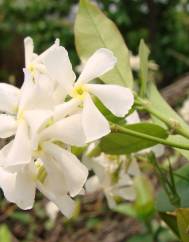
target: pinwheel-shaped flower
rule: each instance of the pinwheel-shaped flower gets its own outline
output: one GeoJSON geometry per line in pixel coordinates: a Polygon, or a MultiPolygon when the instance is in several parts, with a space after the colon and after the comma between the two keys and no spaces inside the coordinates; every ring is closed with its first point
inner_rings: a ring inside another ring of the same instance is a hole
{"type": "MultiPolygon", "coordinates": [[[[48,52],[44,59],[44,63],[51,79],[59,83],[66,91],[71,98],[67,105],[73,110],[79,107],[82,111],[82,123],[86,137],[87,142],[93,141],[102,137],[109,133],[110,131],[109,123],[95,105],[92,98],[94,96],[100,99],[103,104],[116,116],[123,117],[126,115],[133,104],[134,100],[132,92],[127,88],[121,86],[115,85],[87,84],[89,82],[111,70],[116,65],[116,58],[110,50],[103,48],[98,50],[90,57],[77,81],[75,82],[76,77],[72,69],[67,52],[63,47],[59,46],[48,52]]],[[[64,116],[65,114],[64,106],[59,105],[57,108],[59,119],[61,116],[61,109],[64,116]]]]}
{"type": "Polygon", "coordinates": [[[93,170],[95,174],[94,176],[90,177],[86,183],[86,191],[90,193],[95,191],[102,190],[107,198],[108,204],[110,208],[114,208],[116,205],[116,198],[120,198],[129,201],[133,201],[136,196],[135,191],[133,187],[133,177],[140,175],[140,171],[138,166],[135,160],[131,162],[126,160],[125,157],[117,156],[110,156],[102,154],[98,157],[90,159],[85,157],[84,163],[88,166],[88,168],[93,170]]]}
{"type": "MultiPolygon", "coordinates": [[[[75,206],[74,200],[72,198],[80,193],[87,178],[88,172],[87,168],[71,153],[68,151],[51,142],[44,142],[38,154],[31,158],[30,163],[25,165],[23,168],[15,172],[11,172],[4,167],[0,167],[0,185],[8,201],[15,203],[22,209],[32,209],[35,197],[36,188],[40,190],[49,200],[53,201],[60,210],[65,216],[70,217],[73,213],[75,206]]],[[[0,154],[0,159],[5,161],[12,145],[10,144],[4,147],[0,154]]]]}

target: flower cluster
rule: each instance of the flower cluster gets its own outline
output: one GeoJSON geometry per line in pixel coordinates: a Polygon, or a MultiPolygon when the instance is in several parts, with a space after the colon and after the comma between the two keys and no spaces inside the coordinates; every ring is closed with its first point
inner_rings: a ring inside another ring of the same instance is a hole
{"type": "Polygon", "coordinates": [[[59,44],[59,40],[56,40],[54,44],[40,55],[34,54],[34,48],[32,39],[28,36],[25,40],[25,56],[24,81],[21,89],[5,83],[0,83],[0,138],[9,138],[7,143],[0,151],[0,185],[7,200],[16,204],[22,209],[28,209],[32,208],[35,197],[36,189],[38,189],[50,200],[58,207],[65,216],[70,217],[74,210],[74,197],[79,194],[83,194],[88,175],[88,169],[72,152],[72,146],[82,147],[89,143],[97,140],[111,132],[109,123],[96,106],[94,102],[94,97],[99,99],[105,107],[118,117],[124,117],[128,112],[133,104],[134,100],[132,93],[129,89],[121,86],[114,85],[96,84],[90,82],[114,68],[116,64],[116,58],[110,50],[103,48],[99,49],[88,59],[83,70],[77,80],[73,70],[66,49],[59,44]]]}

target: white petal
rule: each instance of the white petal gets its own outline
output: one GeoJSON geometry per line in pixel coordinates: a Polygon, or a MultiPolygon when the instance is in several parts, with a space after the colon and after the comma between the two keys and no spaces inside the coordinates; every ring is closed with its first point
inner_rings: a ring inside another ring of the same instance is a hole
{"type": "Polygon", "coordinates": [[[31,37],[26,37],[24,40],[25,56],[25,65],[27,68],[30,63],[31,63],[33,55],[34,47],[33,41],[31,37]]]}
{"type": "Polygon", "coordinates": [[[0,112],[3,112],[12,113],[12,114],[16,113],[17,108],[20,94],[20,90],[17,88],[11,85],[4,83],[0,83],[0,112]]]}
{"type": "Polygon", "coordinates": [[[127,171],[129,175],[136,176],[142,175],[141,174],[140,169],[138,163],[134,160],[132,160],[131,164],[129,166],[128,171],[127,171]]]}
{"type": "Polygon", "coordinates": [[[110,133],[110,129],[108,121],[105,118],[97,108],[88,94],[87,96],[84,100],[84,104],[82,118],[82,122],[86,138],[86,142],[89,142],[94,141],[101,138],[109,133],[110,133]]]}
{"type": "Polygon", "coordinates": [[[126,122],[129,124],[139,123],[140,122],[140,118],[137,112],[138,111],[134,111],[134,112],[130,114],[130,115],[126,117],[126,122]]]}
{"type": "Polygon", "coordinates": [[[72,86],[75,80],[75,74],[72,69],[72,66],[70,62],[68,54],[66,50],[66,49],[61,46],[50,51],[44,60],[45,65],[47,69],[47,71],[52,80],[58,81],[68,92],[72,89],[72,86]]]}
{"type": "Polygon", "coordinates": [[[25,75],[25,79],[24,83],[22,87],[22,93],[19,107],[22,111],[32,109],[48,109],[53,108],[53,100],[50,94],[51,93],[47,93],[46,90],[41,87],[39,83],[34,84],[31,80],[31,75],[26,71],[28,70],[24,70],[25,75]]]}
{"type": "Polygon", "coordinates": [[[43,62],[50,52],[57,48],[57,46],[58,48],[60,44],[60,40],[57,38],[54,42],[54,44],[50,46],[50,47],[40,54],[36,60],[36,62],[41,63],[39,62],[43,62]]]}
{"type": "Polygon", "coordinates": [[[165,147],[163,145],[159,144],[154,146],[150,149],[154,152],[154,153],[157,158],[161,157],[165,152],[165,147]]]}
{"type": "Polygon", "coordinates": [[[93,84],[88,84],[87,87],[90,92],[99,98],[104,105],[115,115],[121,117],[125,116],[128,112],[132,106],[134,102],[134,97],[130,89],[121,86],[115,85],[111,85],[93,84]]]}
{"type": "Polygon", "coordinates": [[[113,55],[113,52],[108,49],[102,48],[100,49],[99,49],[90,57],[86,63],[84,68],[80,75],[78,80],[77,83],[86,83],[104,74],[109,71],[114,67],[117,62],[117,58],[113,55]]]}
{"type": "Polygon", "coordinates": [[[115,189],[117,190],[113,191],[115,196],[119,196],[124,199],[129,201],[133,201],[136,197],[136,195],[135,191],[133,187],[127,187],[123,188],[117,188],[115,189]]]}
{"type": "Polygon", "coordinates": [[[92,193],[97,191],[101,189],[102,188],[99,180],[97,176],[93,175],[95,176],[90,177],[87,181],[85,185],[86,191],[88,193],[92,193]]]}
{"type": "Polygon", "coordinates": [[[9,153],[6,159],[6,167],[12,171],[17,171],[30,162],[31,158],[31,152],[30,141],[28,132],[28,128],[25,122],[23,120],[18,126],[17,132],[11,148],[9,153]]]}
{"type": "MultiPolygon", "coordinates": [[[[74,200],[73,200],[67,195],[66,194],[61,196],[57,194],[52,192],[51,190],[50,192],[48,187],[44,187],[42,184],[38,184],[38,189],[51,201],[59,208],[62,213],[63,214],[68,218],[72,217],[73,214],[75,209],[75,204],[74,200]]],[[[59,183],[58,186],[60,185],[59,183]]]]}
{"type": "Polygon", "coordinates": [[[24,116],[27,122],[30,127],[30,128],[32,135],[33,135],[41,129],[48,121],[52,116],[53,114],[53,112],[49,110],[37,109],[33,109],[35,110],[26,111],[24,114],[24,116]]]}
{"type": "Polygon", "coordinates": [[[6,158],[9,153],[13,143],[13,140],[11,141],[7,144],[3,146],[3,147],[0,151],[0,166],[4,167],[6,163],[6,158]]]}
{"type": "Polygon", "coordinates": [[[17,173],[10,173],[4,169],[0,168],[0,186],[2,189],[7,200],[11,202],[16,203],[20,208],[25,210],[27,209],[31,209],[33,206],[35,195],[35,184],[30,173],[25,170],[22,171],[17,173]]]}
{"type": "Polygon", "coordinates": [[[64,214],[67,218],[71,218],[73,216],[75,208],[76,208],[76,205],[73,199],[72,199],[68,196],[67,195],[60,197],[56,197],[54,201],[54,202],[58,208],[59,208],[63,215],[64,214]]]}
{"type": "Polygon", "coordinates": [[[56,203],[54,203],[50,201],[50,202],[47,203],[45,207],[45,209],[47,213],[47,214],[52,222],[54,222],[58,214],[59,210],[57,206],[54,204],[56,203]]]}
{"type": "Polygon", "coordinates": [[[65,150],[54,144],[50,143],[45,143],[44,147],[47,153],[48,153],[59,163],[63,173],[64,173],[65,181],[69,192],[72,197],[73,197],[80,193],[81,190],[86,181],[88,175],[88,171],[86,167],[77,159],[78,158],[68,151],[65,150]]]}
{"type": "Polygon", "coordinates": [[[0,114],[0,138],[7,138],[15,134],[16,129],[17,125],[15,118],[13,116],[4,114],[0,114]]]}
{"type": "Polygon", "coordinates": [[[41,141],[50,140],[50,139],[62,141],[64,143],[71,145],[77,146],[81,146],[85,145],[86,138],[84,132],[81,121],[81,114],[75,114],[59,121],[45,129],[41,132],[41,141]]]}
{"type": "Polygon", "coordinates": [[[71,115],[75,113],[80,110],[79,106],[81,102],[80,101],[80,100],[74,98],[67,102],[62,103],[62,104],[56,106],[55,109],[54,114],[55,120],[58,120],[64,118],[69,115],[71,115]]]}

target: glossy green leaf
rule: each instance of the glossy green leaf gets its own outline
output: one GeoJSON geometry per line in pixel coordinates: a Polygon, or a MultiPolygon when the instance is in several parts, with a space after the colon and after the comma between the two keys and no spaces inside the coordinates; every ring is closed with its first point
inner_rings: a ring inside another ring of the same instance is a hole
{"type": "MultiPolygon", "coordinates": [[[[176,188],[178,195],[179,195],[181,204],[180,204],[182,208],[188,208],[189,206],[189,201],[188,197],[189,191],[189,163],[178,170],[174,172],[174,176],[176,188]]],[[[159,193],[157,195],[156,202],[156,206],[158,210],[162,212],[173,211],[176,209],[172,204],[170,201],[168,196],[162,188],[159,193]]]]}
{"type": "Polygon", "coordinates": [[[1,225],[0,228],[0,241],[3,242],[12,242],[12,238],[10,237],[12,237],[10,232],[7,226],[5,225],[1,225]]]}
{"type": "Polygon", "coordinates": [[[182,242],[189,242],[189,208],[185,209],[181,208],[179,210],[178,208],[176,212],[177,216],[177,223],[180,235],[182,242]]]}
{"type": "Polygon", "coordinates": [[[132,88],[133,84],[133,79],[129,59],[129,53],[125,43],[119,31],[113,22],[105,16],[99,8],[88,0],[80,0],[79,10],[77,16],[75,24],[75,39],[76,47],[78,54],[80,58],[83,62],[87,60],[97,49],[102,48],[107,48],[113,51],[114,54],[117,58],[117,64],[114,69],[109,72],[101,77],[99,78],[106,83],[117,84],[125,86],[132,88]]]}
{"type": "MultiPolygon", "coordinates": [[[[171,120],[175,120],[179,122],[184,128],[189,129],[189,127],[184,121],[170,106],[164,99],[159,92],[153,83],[149,83],[148,93],[148,97],[154,108],[167,118],[168,118],[171,120]]],[[[188,143],[188,139],[185,138],[179,135],[175,136],[174,134],[174,136],[170,136],[168,139],[171,141],[175,141],[183,143],[188,143]]],[[[188,159],[189,159],[189,151],[181,149],[177,149],[180,153],[188,159]]],[[[156,119],[155,120],[156,122],[163,127],[165,126],[162,122],[156,119]]]]}
{"type": "Polygon", "coordinates": [[[148,78],[148,59],[150,52],[149,48],[148,47],[145,43],[143,39],[140,41],[139,50],[140,66],[140,84],[141,82],[140,93],[142,97],[144,97],[146,93],[146,90],[148,78]]]}
{"type": "MultiPolygon", "coordinates": [[[[127,134],[119,133],[112,133],[108,135],[101,139],[100,145],[103,152],[110,154],[128,154],[139,151],[143,149],[148,148],[155,145],[157,143],[153,141],[152,141],[142,138],[135,137],[127,134]]],[[[138,124],[125,125],[126,128],[153,136],[161,138],[167,138],[168,135],[165,129],[155,124],[149,123],[142,123],[142,122],[138,124]]]]}

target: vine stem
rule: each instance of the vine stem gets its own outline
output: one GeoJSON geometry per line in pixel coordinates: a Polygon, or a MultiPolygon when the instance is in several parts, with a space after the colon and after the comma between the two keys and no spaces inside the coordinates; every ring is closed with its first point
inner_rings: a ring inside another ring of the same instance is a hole
{"type": "Polygon", "coordinates": [[[151,136],[147,134],[135,131],[119,125],[110,122],[110,126],[112,131],[120,133],[124,133],[129,135],[141,138],[148,140],[153,141],[156,143],[158,143],[169,146],[181,149],[188,150],[189,150],[189,144],[182,144],[175,142],[159,138],[160,137],[151,136]]]}
{"type": "Polygon", "coordinates": [[[173,129],[176,134],[179,134],[183,136],[184,137],[189,139],[189,129],[186,128],[181,125],[178,121],[173,118],[172,119],[167,118],[155,109],[152,105],[148,100],[145,100],[137,96],[135,101],[138,105],[143,107],[146,111],[150,113],[157,118],[166,124],[169,128],[173,129]]]}

